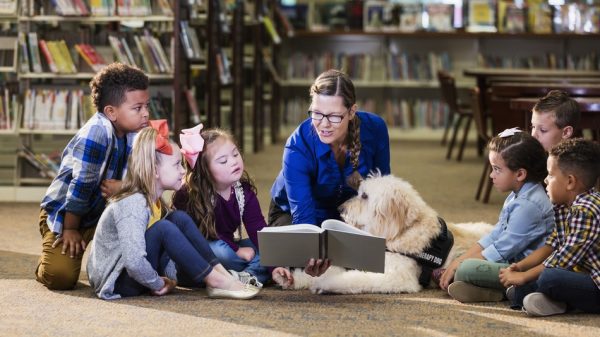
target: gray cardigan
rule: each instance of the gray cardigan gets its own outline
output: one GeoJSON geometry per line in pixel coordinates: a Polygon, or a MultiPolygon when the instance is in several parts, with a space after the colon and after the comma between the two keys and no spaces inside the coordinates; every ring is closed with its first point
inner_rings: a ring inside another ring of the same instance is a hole
{"type": "MultiPolygon", "coordinates": [[[[98,222],[88,260],[87,267],[88,278],[92,287],[99,298],[106,299],[116,299],[122,297],[114,292],[115,282],[125,268],[128,274],[140,284],[152,290],[159,290],[164,286],[164,282],[146,258],[146,245],[145,234],[150,215],[150,210],[147,206],[146,200],[142,194],[137,193],[110,204],[104,211],[98,222]]],[[[167,267],[166,274],[172,278],[176,273],[174,264],[171,260],[167,267]]]]}

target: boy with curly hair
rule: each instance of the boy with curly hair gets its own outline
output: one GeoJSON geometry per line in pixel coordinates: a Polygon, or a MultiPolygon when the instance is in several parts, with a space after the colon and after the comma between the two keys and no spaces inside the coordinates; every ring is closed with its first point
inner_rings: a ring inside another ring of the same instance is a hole
{"type": "Polygon", "coordinates": [[[59,172],[48,188],[41,204],[39,227],[42,238],[42,253],[36,271],[36,280],[49,289],[58,290],[73,289],[78,281],[83,253],[93,237],[98,220],[104,209],[108,197],[118,190],[121,179],[124,175],[135,132],[148,125],[149,78],[141,70],[119,63],[113,63],[97,73],[90,83],[92,100],[97,112],[90,118],[68,143],[62,154],[59,172]]]}
{"type": "Polygon", "coordinates": [[[500,271],[500,279],[504,286],[514,286],[506,292],[514,308],[522,307],[527,314],[533,316],[545,316],[564,313],[573,309],[593,313],[600,313],[600,193],[593,187],[600,174],[600,144],[582,139],[568,139],[552,148],[547,163],[548,175],[545,181],[547,185],[546,190],[555,208],[555,228],[543,246],[524,259],[500,271]]]}

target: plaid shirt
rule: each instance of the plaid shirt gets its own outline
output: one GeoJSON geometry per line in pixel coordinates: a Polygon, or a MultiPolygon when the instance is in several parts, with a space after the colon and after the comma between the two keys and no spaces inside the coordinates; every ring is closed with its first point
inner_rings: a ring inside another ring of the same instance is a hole
{"type": "Polygon", "coordinates": [[[592,189],[577,196],[575,200],[571,206],[555,206],[555,215],[556,227],[548,238],[546,244],[553,247],[554,251],[544,262],[545,267],[556,267],[589,273],[596,285],[600,288],[600,192],[592,189]]]}
{"type": "Polygon", "coordinates": [[[119,141],[115,134],[111,121],[103,113],[96,113],[76,134],[67,145],[62,154],[60,168],[57,176],[51,183],[41,204],[48,214],[47,222],[49,229],[56,233],[62,233],[65,212],[70,212],[81,216],[80,228],[94,227],[105,207],[106,200],[102,197],[100,187],[103,179],[121,179],[125,172],[127,159],[130,152],[135,133],[129,133],[123,141],[119,141]]]}

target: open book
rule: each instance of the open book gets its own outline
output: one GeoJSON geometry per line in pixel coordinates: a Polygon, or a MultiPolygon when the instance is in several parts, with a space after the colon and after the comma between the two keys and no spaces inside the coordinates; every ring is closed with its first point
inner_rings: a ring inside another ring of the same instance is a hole
{"type": "Polygon", "coordinates": [[[266,227],[258,232],[258,241],[260,249],[260,258],[262,266],[273,266],[304,267],[310,258],[321,259],[329,259],[332,265],[373,272],[383,273],[385,260],[385,239],[358,229],[340,221],[331,219],[323,222],[321,227],[303,224],[277,227],[266,227]]]}

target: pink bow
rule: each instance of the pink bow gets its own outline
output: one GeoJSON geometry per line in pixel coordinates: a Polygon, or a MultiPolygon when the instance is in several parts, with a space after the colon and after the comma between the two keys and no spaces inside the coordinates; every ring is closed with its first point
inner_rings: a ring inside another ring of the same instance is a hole
{"type": "Polygon", "coordinates": [[[204,144],[204,139],[201,137],[200,132],[203,127],[202,123],[193,128],[181,130],[180,139],[181,147],[181,151],[191,168],[194,168],[196,162],[199,155],[203,148],[204,144]]]}
{"type": "Polygon", "coordinates": [[[169,142],[169,133],[167,121],[166,119],[161,119],[159,120],[149,120],[151,127],[158,131],[158,134],[155,141],[156,151],[164,154],[171,155],[173,153],[171,144],[169,142]]]}

